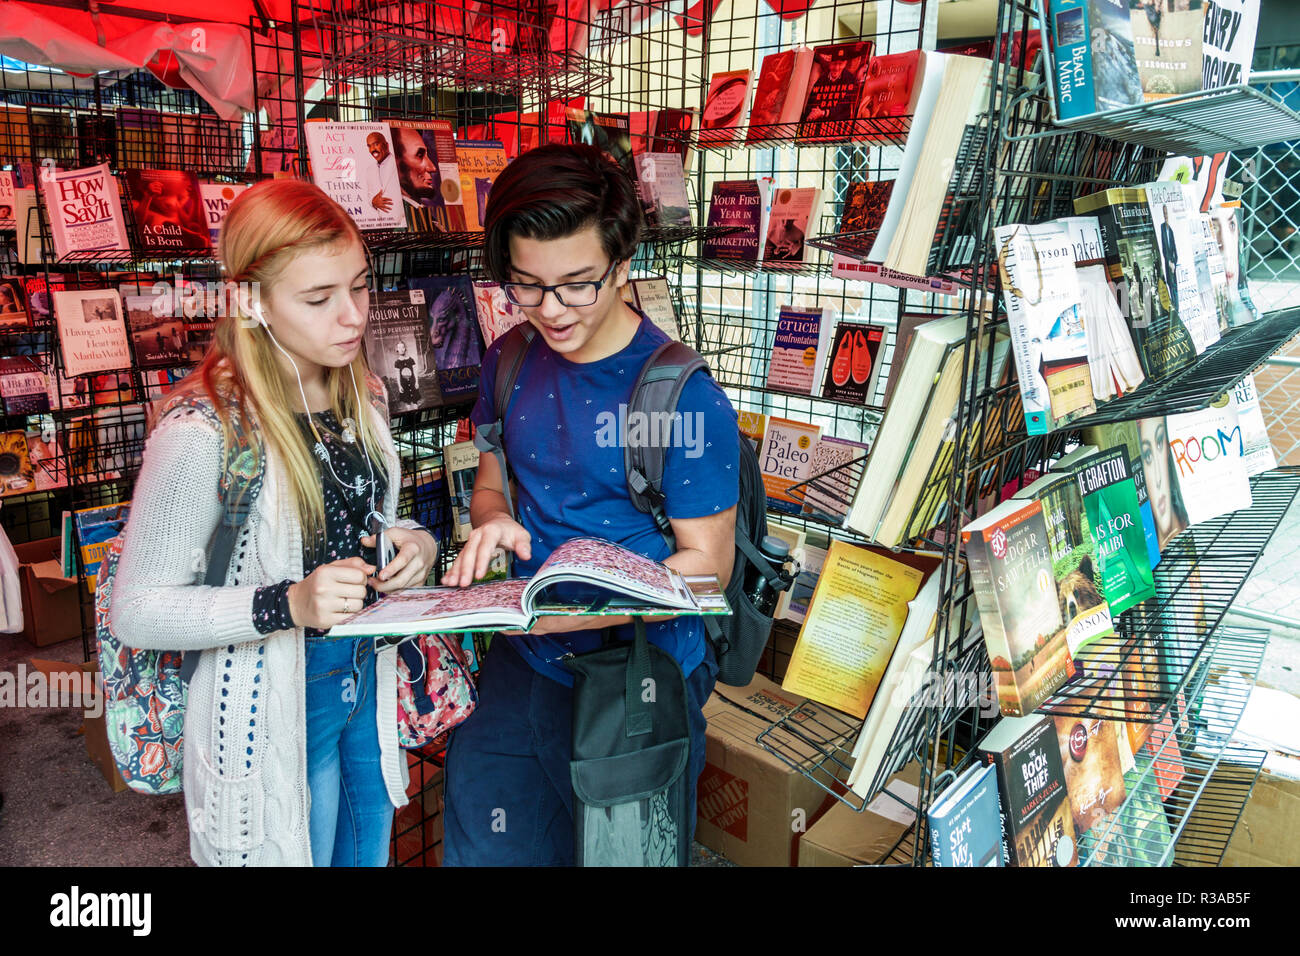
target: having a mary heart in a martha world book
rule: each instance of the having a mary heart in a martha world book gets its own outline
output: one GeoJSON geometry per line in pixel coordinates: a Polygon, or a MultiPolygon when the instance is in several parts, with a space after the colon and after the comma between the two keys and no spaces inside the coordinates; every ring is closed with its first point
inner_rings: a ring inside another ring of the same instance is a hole
{"type": "Polygon", "coordinates": [[[332,637],[367,636],[402,636],[428,632],[529,629],[539,617],[602,614],[650,614],[726,615],[732,613],[714,575],[685,575],[611,542],[582,536],[557,547],[532,578],[490,581],[462,588],[440,587],[411,588],[384,597],[329,630],[332,637]]]}

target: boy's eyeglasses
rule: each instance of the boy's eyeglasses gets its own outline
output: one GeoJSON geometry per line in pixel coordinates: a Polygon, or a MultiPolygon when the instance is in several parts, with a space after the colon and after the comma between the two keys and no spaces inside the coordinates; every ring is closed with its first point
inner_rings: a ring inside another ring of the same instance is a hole
{"type": "Polygon", "coordinates": [[[536,307],[541,305],[547,292],[552,292],[562,306],[573,308],[589,306],[595,303],[600,290],[620,260],[613,260],[599,280],[546,285],[523,283],[505,283],[502,288],[508,300],[514,305],[524,307],[536,307]]]}

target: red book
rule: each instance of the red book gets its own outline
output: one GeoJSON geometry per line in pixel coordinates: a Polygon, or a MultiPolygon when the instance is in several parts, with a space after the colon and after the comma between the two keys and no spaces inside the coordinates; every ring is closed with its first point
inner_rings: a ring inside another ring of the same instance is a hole
{"type": "Polygon", "coordinates": [[[731,145],[739,139],[740,128],[744,125],[751,75],[751,70],[738,70],[713,74],[701,118],[699,140],[701,144],[731,145]]]}
{"type": "Polygon", "coordinates": [[[874,49],[873,41],[859,41],[823,46],[815,49],[807,94],[797,138],[801,142],[831,142],[850,138],[854,125],[854,115],[859,93],[874,49]]]}
{"type": "Polygon", "coordinates": [[[900,118],[912,116],[920,89],[920,84],[916,82],[918,75],[924,75],[924,53],[918,50],[878,56],[870,60],[857,104],[856,115],[858,122],[854,139],[873,140],[895,137],[906,132],[906,123],[900,118]]]}
{"type": "Polygon", "coordinates": [[[814,52],[808,47],[768,54],[763,60],[751,110],[746,142],[755,143],[781,139],[792,139],[802,113],[814,52]]]}

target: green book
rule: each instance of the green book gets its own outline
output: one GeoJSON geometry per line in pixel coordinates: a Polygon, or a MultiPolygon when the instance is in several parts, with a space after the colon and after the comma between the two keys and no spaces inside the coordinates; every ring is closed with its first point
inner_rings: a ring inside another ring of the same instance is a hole
{"type": "Polygon", "coordinates": [[[1171,831],[1161,800],[1154,772],[1145,775],[1140,768],[1126,772],[1124,779],[1128,798],[1117,812],[1100,826],[1094,827],[1080,838],[1080,859],[1091,865],[1154,867],[1164,865],[1171,841],[1171,831]]]}
{"type": "Polygon", "coordinates": [[[1066,625],[1066,638],[1072,656],[1077,658],[1081,650],[1101,638],[1114,635],[1112,615],[1098,580],[1099,561],[1096,542],[1075,479],[1069,474],[1051,472],[1015,493],[1014,498],[1039,501],[1047,528],[1053,571],[1062,618],[1066,625]]]}
{"type": "Polygon", "coordinates": [[[1110,607],[1112,615],[1117,615],[1156,595],[1135,484],[1129,472],[1128,454],[1122,446],[1095,454],[1076,464],[1071,473],[1076,480],[1090,528],[1096,541],[1099,579],[1102,593],[1110,607]]]}

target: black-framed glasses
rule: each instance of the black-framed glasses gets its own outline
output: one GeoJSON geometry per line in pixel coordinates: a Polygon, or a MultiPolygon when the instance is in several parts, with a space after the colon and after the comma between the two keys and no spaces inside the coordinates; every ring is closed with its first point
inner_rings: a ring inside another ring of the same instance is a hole
{"type": "Polygon", "coordinates": [[[589,306],[595,303],[600,290],[621,260],[614,259],[599,280],[546,285],[523,283],[507,283],[503,285],[503,290],[508,300],[514,305],[524,307],[536,307],[541,305],[547,292],[552,292],[562,306],[573,308],[589,306]]]}

